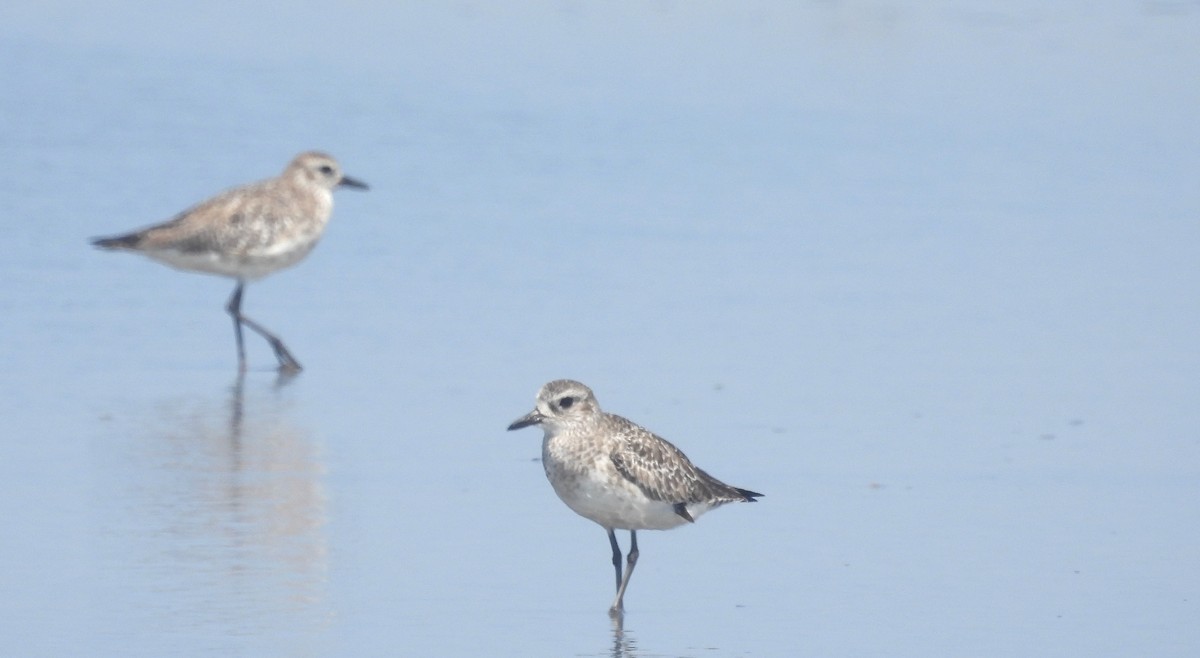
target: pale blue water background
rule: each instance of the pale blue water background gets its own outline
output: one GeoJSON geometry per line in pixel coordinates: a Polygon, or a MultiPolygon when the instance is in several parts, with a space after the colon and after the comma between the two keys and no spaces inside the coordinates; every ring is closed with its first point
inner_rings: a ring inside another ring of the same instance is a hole
{"type": "Polygon", "coordinates": [[[1200,638],[1200,4],[1168,1],[1099,3],[711,2],[458,4],[207,3],[193,6],[17,2],[0,6],[0,219],[8,245],[0,264],[0,654],[18,656],[460,656],[1197,656],[1200,638]],[[672,533],[644,532],[622,636],[610,627],[611,567],[603,530],[566,510],[542,477],[537,430],[505,433],[544,381],[563,376],[590,383],[604,406],[660,432],[721,479],[767,494],[759,504],[726,507],[672,533]],[[245,311],[282,334],[307,371],[277,385],[268,348],[248,335],[252,370],[239,385],[226,302],[231,283],[89,248],[86,239],[155,222],[227,186],[273,175],[299,150],[325,148],[373,190],[340,193],[329,233],[306,263],[248,288],[245,311]]]}

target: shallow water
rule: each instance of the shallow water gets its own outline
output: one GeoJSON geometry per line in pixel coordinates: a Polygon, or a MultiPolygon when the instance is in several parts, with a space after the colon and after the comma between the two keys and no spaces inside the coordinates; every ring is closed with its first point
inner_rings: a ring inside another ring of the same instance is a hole
{"type": "Polygon", "coordinates": [[[13,247],[0,262],[0,414],[9,430],[0,445],[0,609],[7,655],[606,655],[673,656],[872,655],[1196,655],[1200,528],[1200,389],[1199,208],[1200,10],[1192,3],[1008,4],[718,3],[340,8],[266,5],[204,10],[66,4],[13,3],[0,10],[0,153],[0,219],[13,247]],[[612,572],[603,530],[566,510],[541,475],[538,432],[505,433],[545,381],[564,376],[590,383],[603,406],[667,436],[714,476],[767,495],[759,504],[728,506],[674,532],[644,533],[621,629],[607,618],[612,572]],[[332,226],[305,263],[247,288],[244,311],[281,334],[307,370],[280,381],[267,346],[248,334],[251,371],[239,379],[225,302],[233,283],[89,248],[86,239],[160,221],[223,187],[275,174],[298,150],[325,148],[372,191],[338,193],[332,226]]]}

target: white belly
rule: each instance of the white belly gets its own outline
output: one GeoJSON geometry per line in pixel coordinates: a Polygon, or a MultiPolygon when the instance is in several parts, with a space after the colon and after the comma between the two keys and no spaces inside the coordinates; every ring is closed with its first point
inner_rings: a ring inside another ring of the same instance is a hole
{"type": "Polygon", "coordinates": [[[282,269],[292,266],[304,258],[316,246],[316,239],[305,243],[281,245],[274,249],[258,251],[254,253],[232,255],[214,251],[190,252],[168,249],[143,252],[150,258],[180,270],[208,273],[245,280],[255,280],[282,269]]]}
{"type": "MultiPolygon", "coordinates": [[[[634,530],[647,529],[666,530],[688,522],[676,513],[672,505],[650,499],[637,487],[619,474],[606,457],[598,456],[594,465],[583,471],[569,468],[553,459],[544,460],[547,476],[560,499],[578,514],[595,522],[606,528],[634,530]]],[[[694,518],[708,508],[703,507],[694,511],[688,507],[694,518]]]]}

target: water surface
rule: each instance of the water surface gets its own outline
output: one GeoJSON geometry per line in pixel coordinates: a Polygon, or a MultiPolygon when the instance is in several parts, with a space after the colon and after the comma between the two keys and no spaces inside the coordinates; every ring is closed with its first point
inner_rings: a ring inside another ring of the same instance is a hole
{"type": "Polygon", "coordinates": [[[102,655],[1195,656],[1200,485],[1199,208],[1200,11],[1191,3],[957,4],[824,2],[394,7],[384,4],[155,8],[19,2],[0,9],[0,153],[0,218],[12,247],[0,262],[0,413],[8,430],[0,444],[1,614],[11,655],[102,655]],[[720,479],[767,494],[759,504],[724,507],[692,527],[644,536],[622,628],[608,620],[612,571],[603,531],[562,506],[541,473],[537,432],[505,433],[545,381],[565,376],[589,383],[603,406],[662,433],[720,479]],[[325,148],[372,191],[339,195],[331,228],[307,262],[248,288],[244,310],[281,334],[307,370],[279,381],[267,346],[248,335],[251,370],[240,379],[225,304],[232,283],[88,248],[86,238],[156,222],[227,186],[276,174],[297,151],[325,148]]]}

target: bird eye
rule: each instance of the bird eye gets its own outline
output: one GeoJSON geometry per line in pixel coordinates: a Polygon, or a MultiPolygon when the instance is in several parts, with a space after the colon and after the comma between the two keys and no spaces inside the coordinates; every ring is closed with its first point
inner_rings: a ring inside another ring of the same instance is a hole
{"type": "Polygon", "coordinates": [[[567,409],[571,407],[575,402],[575,398],[570,396],[565,396],[559,400],[559,406],[563,409],[567,409]]]}
{"type": "Polygon", "coordinates": [[[333,167],[329,165],[323,165],[318,168],[318,171],[325,176],[331,176],[334,172],[333,167]]]}

